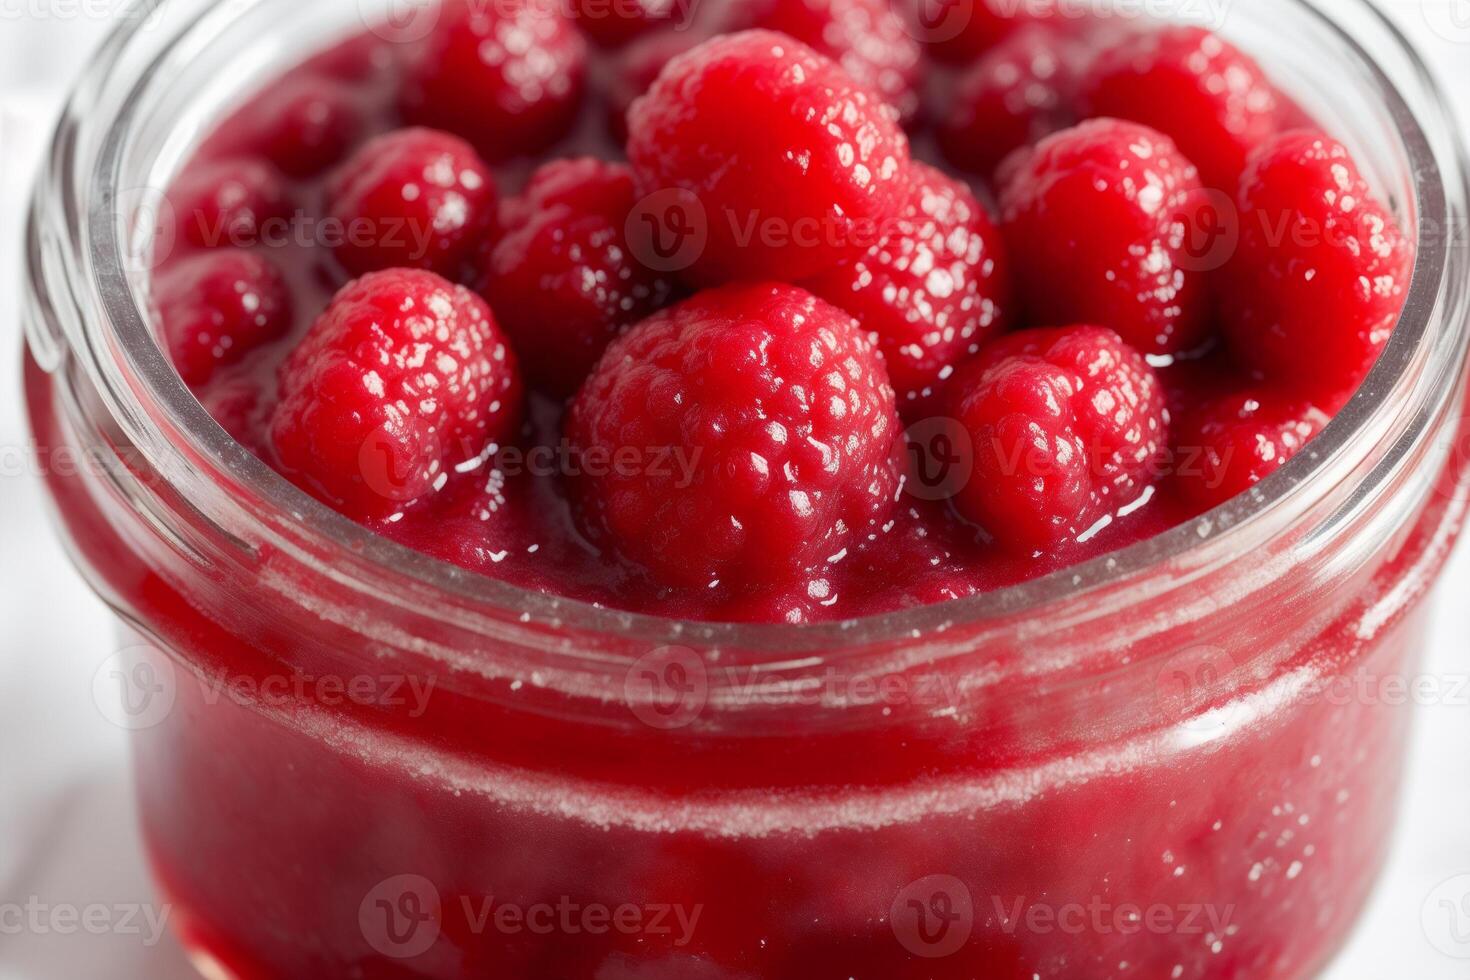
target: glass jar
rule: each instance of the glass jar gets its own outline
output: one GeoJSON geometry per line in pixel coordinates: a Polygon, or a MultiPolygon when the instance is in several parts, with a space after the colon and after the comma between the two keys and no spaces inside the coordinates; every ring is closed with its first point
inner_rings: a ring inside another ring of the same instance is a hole
{"type": "Polygon", "coordinates": [[[29,241],[25,394],[63,534],[84,573],[126,624],[114,674],[124,685],[147,847],[183,938],[206,975],[251,978],[901,978],[1306,977],[1337,950],[1365,900],[1390,838],[1408,711],[1383,689],[1412,671],[1424,639],[1428,595],[1465,516],[1470,480],[1460,462],[1470,269],[1465,250],[1466,172],[1452,118],[1420,61],[1369,3],[1237,0],[1221,26],[1351,148],[1419,245],[1405,315],[1368,383],[1309,450],[1244,497],[1156,538],[1032,583],[945,605],[813,627],[708,625],[627,614],[531,593],[465,572],[376,537],[302,494],[224,434],[171,370],[146,324],[147,234],[161,189],[226,108],[258,82],[375,19],[393,5],[187,0],[143,7],[100,51],[63,118],[34,202],[29,241]]]}

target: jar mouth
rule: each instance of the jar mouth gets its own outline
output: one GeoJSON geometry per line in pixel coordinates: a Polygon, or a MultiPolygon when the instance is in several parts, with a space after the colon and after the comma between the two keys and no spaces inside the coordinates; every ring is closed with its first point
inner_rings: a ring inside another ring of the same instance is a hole
{"type": "MultiPolygon", "coordinates": [[[[1152,579],[1161,586],[1181,570],[1206,564],[1271,526],[1349,475],[1366,441],[1396,435],[1343,507],[1350,508],[1411,456],[1449,403],[1464,358],[1466,289],[1451,272],[1455,253],[1448,231],[1463,221],[1464,165],[1452,116],[1424,64],[1399,31],[1367,0],[1350,0],[1351,15],[1369,19],[1414,77],[1443,142],[1437,148],[1391,77],[1360,43],[1310,0],[1286,0],[1348,47],[1381,97],[1413,181],[1404,210],[1416,223],[1416,263],[1404,309],[1382,356],[1358,392],[1309,447],[1253,489],[1200,517],[1125,548],[1026,582],[962,599],[843,621],[802,625],[699,622],[628,612],[532,591],[436,560],[363,528],[295,486],[227,434],[187,388],[158,344],[135,292],[125,256],[136,251],[120,203],[124,159],[144,102],[144,81],[212,20],[228,18],[230,5],[210,5],[171,40],[124,99],[102,136],[91,172],[75,168],[76,150],[67,128],[85,115],[76,108],[96,92],[149,19],[141,16],[126,22],[112,35],[74,97],[53,152],[51,179],[59,179],[68,202],[89,201],[70,230],[82,240],[73,256],[101,315],[62,323],[65,343],[81,358],[113,416],[164,476],[187,474],[217,486],[246,488],[266,512],[285,515],[315,551],[339,554],[380,601],[415,602],[404,591],[380,588],[383,577],[405,576],[418,587],[453,597],[458,602],[602,634],[614,634],[653,643],[707,643],[775,653],[875,644],[942,631],[957,623],[1012,619],[1118,584],[1152,579]],[[151,414],[167,420],[167,438],[146,437],[151,414]],[[1426,404],[1425,391],[1439,394],[1435,404],[1426,404]]],[[[39,218],[32,218],[32,263],[37,260],[39,218]]]]}

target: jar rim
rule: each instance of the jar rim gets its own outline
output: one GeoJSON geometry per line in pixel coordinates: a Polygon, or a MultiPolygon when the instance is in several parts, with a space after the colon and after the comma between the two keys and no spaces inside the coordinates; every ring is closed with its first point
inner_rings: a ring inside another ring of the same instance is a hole
{"type": "MultiPolygon", "coordinates": [[[[1359,59],[1385,103],[1413,176],[1412,201],[1405,204],[1418,219],[1415,267],[1404,309],[1384,352],[1363,385],[1312,444],[1252,490],[1199,517],[1124,548],[1025,582],[962,599],[846,620],[802,625],[705,622],[631,612],[530,590],[434,559],[369,530],[305,493],[228,435],[187,388],[161,349],[129,281],[125,222],[117,204],[123,156],[148,76],[189,34],[235,5],[210,6],[172,38],[126,96],[103,134],[93,170],[77,174],[66,139],[66,121],[86,117],[80,106],[146,24],[147,17],[125,19],[102,49],[72,100],[58,134],[51,175],[75,201],[77,179],[86,182],[92,204],[78,226],[82,241],[74,256],[104,315],[67,331],[70,349],[88,354],[87,369],[128,434],[148,420],[131,399],[147,397],[170,422],[170,434],[184,441],[146,440],[150,462],[164,474],[203,469],[214,483],[247,487],[317,546],[359,559],[379,574],[404,575],[417,586],[490,610],[508,610],[591,632],[666,643],[698,641],[758,651],[833,650],[932,633],[954,624],[1009,618],[1143,577],[1240,536],[1316,492],[1321,478],[1388,412],[1403,411],[1421,377],[1414,369],[1428,363],[1431,380],[1447,402],[1467,345],[1464,315],[1446,317],[1443,306],[1455,256],[1445,233],[1453,218],[1445,180],[1452,177],[1456,201],[1463,199],[1466,168],[1452,115],[1429,71],[1403,34],[1368,0],[1352,0],[1406,60],[1438,118],[1433,122],[1454,137],[1454,170],[1442,169],[1439,154],[1399,88],[1363,45],[1310,0],[1287,0],[1323,23],[1359,59]],[[112,339],[99,337],[98,319],[114,332],[112,339]],[[1451,322],[1454,332],[1433,328],[1451,322]]],[[[1416,438],[1398,441],[1366,479],[1371,481],[1411,454],[1437,412],[1423,410],[1416,438]]],[[[408,594],[363,583],[383,600],[413,602],[408,594]]],[[[36,217],[32,215],[32,263],[36,262],[36,217]]],[[[1467,304],[1463,291],[1453,297],[1459,315],[1467,304]]]]}

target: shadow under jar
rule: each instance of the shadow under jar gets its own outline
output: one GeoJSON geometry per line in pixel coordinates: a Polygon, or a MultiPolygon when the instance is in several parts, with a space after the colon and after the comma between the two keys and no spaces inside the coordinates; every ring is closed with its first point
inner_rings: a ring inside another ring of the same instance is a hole
{"type": "Polygon", "coordinates": [[[537,595],[447,566],[372,535],[298,491],[224,434],[171,370],[145,318],[147,196],[134,189],[163,186],[241,92],[349,33],[363,5],[188,0],[123,27],[98,55],[64,118],[35,199],[29,243],[26,392],[34,430],[45,468],[67,543],[92,584],[126,623],[122,667],[148,685],[132,703],[138,792],[149,851],[183,939],[207,975],[249,978],[908,978],[1306,978],[1338,949],[1368,895],[1390,837],[1409,712],[1381,686],[1416,669],[1434,582],[1465,515],[1470,478],[1459,462],[1470,262],[1449,231],[1465,225],[1466,177],[1450,115],[1414,54],[1368,4],[1239,0],[1225,30],[1352,149],[1417,242],[1418,263],[1403,319],[1367,384],[1316,443],[1249,494],[1164,535],[1041,580],[946,605],[812,628],[721,626],[637,616],[537,595]]]}

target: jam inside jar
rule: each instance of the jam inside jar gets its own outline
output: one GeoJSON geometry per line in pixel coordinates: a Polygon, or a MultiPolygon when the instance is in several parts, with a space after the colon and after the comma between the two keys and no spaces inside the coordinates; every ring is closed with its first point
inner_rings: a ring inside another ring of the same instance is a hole
{"type": "Polygon", "coordinates": [[[152,336],[146,285],[161,188],[251,86],[359,33],[372,4],[167,4],[113,36],[79,88],[38,191],[30,234],[26,393],[38,446],[85,462],[47,475],[66,539],[84,573],[122,618],[123,654],[151,687],[133,715],[138,795],[150,855],[183,939],[205,975],[250,978],[839,978],[1308,977],[1338,949],[1366,899],[1391,834],[1408,714],[1382,687],[1416,668],[1436,577],[1463,521],[1470,484],[1460,458],[1470,270],[1451,233],[1465,223],[1465,170],[1451,118],[1418,61],[1367,3],[1334,4],[1330,21],[1309,2],[1237,2],[1225,30],[1354,152],[1416,242],[1417,265],[1406,310],[1374,374],[1315,443],[1249,494],[1154,538],[1027,583],[928,608],[808,627],[720,625],[619,612],[478,577],[372,534],[298,491],[225,433],[181,382],[152,336]]]}

